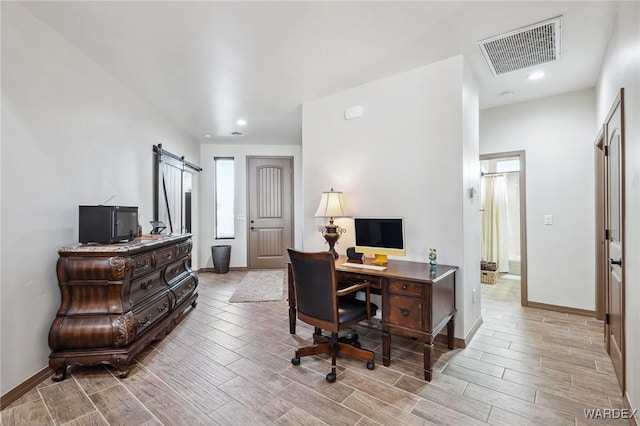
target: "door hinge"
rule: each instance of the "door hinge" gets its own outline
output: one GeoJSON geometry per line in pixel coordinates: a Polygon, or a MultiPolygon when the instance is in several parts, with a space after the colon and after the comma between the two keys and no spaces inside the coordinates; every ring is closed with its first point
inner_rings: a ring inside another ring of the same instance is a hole
{"type": "Polygon", "coordinates": [[[608,145],[605,145],[604,148],[604,156],[608,156],[609,155],[609,151],[608,147],[609,149],[608,145]]]}
{"type": "Polygon", "coordinates": [[[610,325],[610,315],[611,314],[607,313],[605,315],[605,323],[606,325],[610,325]]]}
{"type": "Polygon", "coordinates": [[[605,240],[607,240],[608,242],[609,238],[609,229],[605,229],[605,240]]]}

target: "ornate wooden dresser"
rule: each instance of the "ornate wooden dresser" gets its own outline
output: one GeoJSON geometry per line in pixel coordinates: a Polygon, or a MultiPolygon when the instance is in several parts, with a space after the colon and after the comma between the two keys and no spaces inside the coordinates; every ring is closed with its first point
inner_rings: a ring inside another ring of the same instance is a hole
{"type": "Polygon", "coordinates": [[[116,368],[117,377],[126,377],[129,365],[133,357],[152,341],[163,337],[170,332],[189,306],[196,307],[198,280],[189,267],[189,262],[192,245],[191,234],[176,235],[144,236],[129,243],[105,245],[77,245],[58,248],[57,274],[61,295],[61,303],[49,334],[49,345],[52,350],[49,363],[55,373],[52,379],[57,381],[65,379],[68,365],[90,365],[109,364],[116,368]]]}

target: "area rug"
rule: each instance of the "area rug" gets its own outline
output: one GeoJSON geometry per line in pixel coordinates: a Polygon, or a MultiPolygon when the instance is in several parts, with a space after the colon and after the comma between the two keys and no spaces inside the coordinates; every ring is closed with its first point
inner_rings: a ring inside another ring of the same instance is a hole
{"type": "Polygon", "coordinates": [[[285,284],[284,271],[279,269],[267,269],[263,270],[250,270],[246,275],[228,302],[256,302],[284,300],[284,288],[285,284]]]}

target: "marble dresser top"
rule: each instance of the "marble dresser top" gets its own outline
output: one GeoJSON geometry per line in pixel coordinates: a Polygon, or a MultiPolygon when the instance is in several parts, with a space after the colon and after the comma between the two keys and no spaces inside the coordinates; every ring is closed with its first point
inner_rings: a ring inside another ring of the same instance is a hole
{"type": "Polygon", "coordinates": [[[113,244],[100,244],[92,243],[84,244],[78,243],[66,246],[62,246],[57,249],[60,256],[76,255],[97,254],[101,253],[108,254],[114,253],[117,254],[128,254],[145,249],[144,250],[158,246],[163,246],[171,242],[177,242],[191,237],[191,234],[186,233],[184,234],[168,234],[146,235],[136,238],[132,241],[113,244]]]}

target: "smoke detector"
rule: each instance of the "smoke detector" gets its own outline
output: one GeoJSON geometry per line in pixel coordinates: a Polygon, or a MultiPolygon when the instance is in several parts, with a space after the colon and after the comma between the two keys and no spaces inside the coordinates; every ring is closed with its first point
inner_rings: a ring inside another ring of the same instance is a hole
{"type": "Polygon", "coordinates": [[[562,16],[561,16],[480,41],[478,45],[494,76],[551,62],[559,61],[561,56],[561,30],[562,16]]]}

